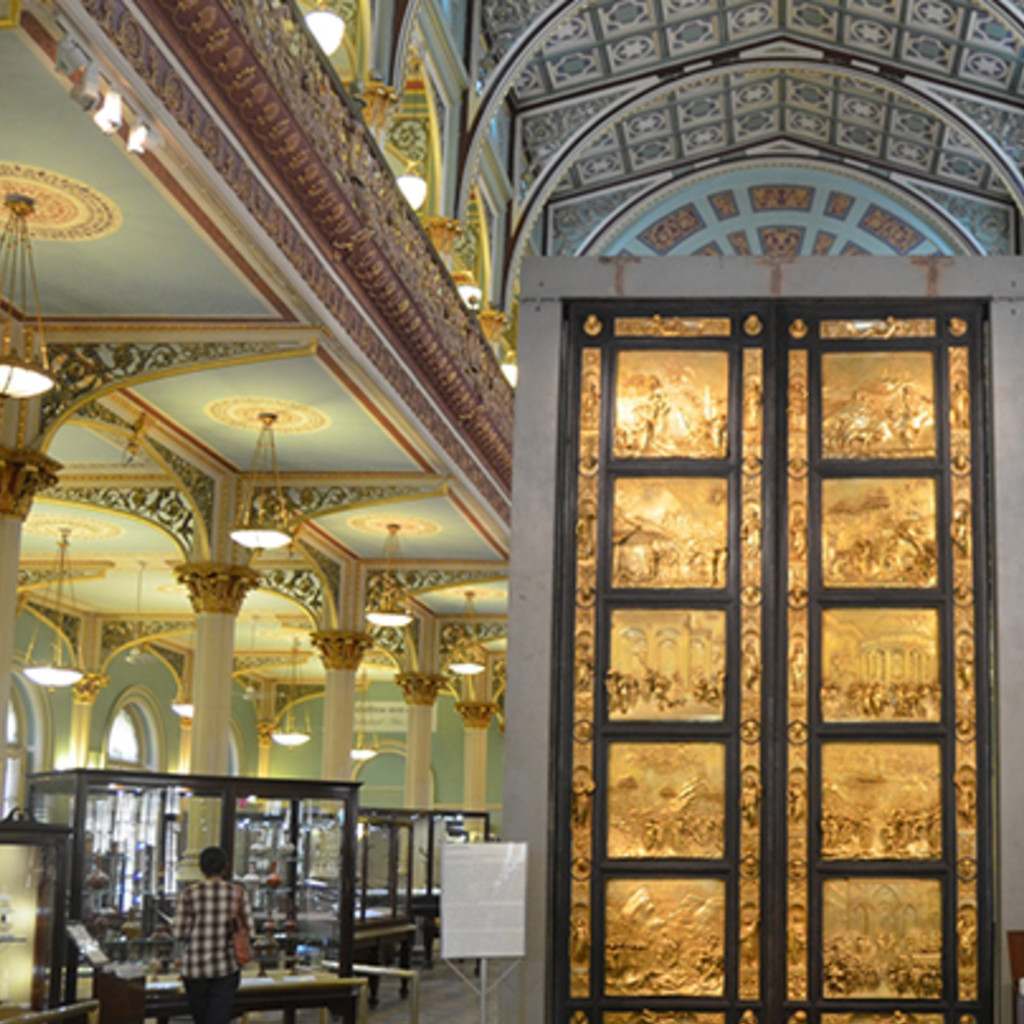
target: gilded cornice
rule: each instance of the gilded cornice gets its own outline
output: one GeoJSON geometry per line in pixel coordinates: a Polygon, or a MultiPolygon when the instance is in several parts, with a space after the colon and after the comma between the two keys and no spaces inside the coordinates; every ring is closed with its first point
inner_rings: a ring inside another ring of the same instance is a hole
{"type": "Polygon", "coordinates": [[[194,141],[335,318],[441,446],[502,516],[508,517],[511,473],[512,395],[473,318],[463,306],[445,268],[395,185],[363,121],[326,73],[311,43],[293,30],[286,6],[267,0],[140,0],[136,5],[161,36],[155,41],[122,0],[84,0],[84,7],[194,141]],[[387,343],[333,276],[340,271],[365,297],[390,336],[387,343]],[[246,155],[234,148],[202,98],[210,96],[248,144],[246,155]],[[199,75],[195,92],[162,53],[166,45],[199,75]],[[272,173],[281,193],[270,193],[251,170],[247,156],[272,173]],[[305,222],[306,237],[281,210],[282,198],[305,222]],[[446,411],[439,414],[430,396],[446,411]]]}

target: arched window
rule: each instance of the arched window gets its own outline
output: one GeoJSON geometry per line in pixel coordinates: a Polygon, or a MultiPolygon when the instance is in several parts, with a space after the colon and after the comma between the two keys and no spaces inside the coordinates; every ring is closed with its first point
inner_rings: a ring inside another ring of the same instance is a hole
{"type": "Polygon", "coordinates": [[[152,770],[157,767],[151,726],[146,708],[136,701],[124,703],[110,721],[105,746],[105,762],[107,767],[140,770],[152,770]]]}

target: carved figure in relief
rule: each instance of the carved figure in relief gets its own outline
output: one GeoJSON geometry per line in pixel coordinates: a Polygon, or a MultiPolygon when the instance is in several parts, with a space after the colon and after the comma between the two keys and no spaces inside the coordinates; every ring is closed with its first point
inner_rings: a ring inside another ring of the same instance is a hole
{"type": "Polygon", "coordinates": [[[755,693],[759,690],[761,679],[760,639],[757,634],[746,633],[742,642],[742,654],[741,658],[743,686],[745,690],[751,693],[755,693]]]}
{"type": "Polygon", "coordinates": [[[575,687],[577,691],[589,689],[593,683],[594,673],[593,650],[593,637],[589,631],[578,632],[576,639],[574,660],[575,674],[575,687]]]}
{"type": "Polygon", "coordinates": [[[744,426],[746,430],[754,430],[759,426],[762,400],[762,384],[760,378],[751,375],[747,380],[745,387],[743,400],[744,426]]]}
{"type": "Polygon", "coordinates": [[[572,780],[571,815],[572,824],[574,828],[584,828],[589,825],[591,812],[592,796],[596,787],[590,771],[587,767],[581,765],[574,768],[572,780]]]}
{"type": "Polygon", "coordinates": [[[789,774],[787,795],[788,815],[790,823],[799,823],[804,819],[806,812],[807,786],[806,772],[801,768],[793,768],[789,774]]]}
{"type": "Polygon", "coordinates": [[[588,906],[583,903],[575,903],[572,908],[570,915],[569,953],[571,962],[575,965],[585,965],[589,962],[590,950],[590,915],[588,906]]]}
{"type": "Polygon", "coordinates": [[[958,824],[965,828],[974,828],[977,820],[977,801],[976,772],[972,766],[964,764],[958,767],[954,776],[954,785],[956,793],[956,801],[958,824]]]}
{"type": "Polygon", "coordinates": [[[595,538],[597,515],[593,500],[580,500],[576,529],[577,543],[577,558],[581,561],[586,561],[594,558],[596,549],[595,538]]]}
{"type": "Polygon", "coordinates": [[[599,422],[600,402],[600,394],[598,382],[595,374],[589,372],[584,375],[582,384],[581,405],[581,425],[584,429],[591,430],[596,429],[599,422]]]}
{"type": "Polygon", "coordinates": [[[802,561],[806,558],[807,550],[807,527],[805,506],[801,503],[795,502],[790,506],[789,531],[790,558],[795,561],[802,561]]]}
{"type": "Polygon", "coordinates": [[[966,500],[960,499],[954,502],[953,509],[951,529],[955,557],[962,559],[969,559],[971,554],[971,512],[970,505],[966,500]]]}
{"type": "Polygon", "coordinates": [[[742,817],[746,825],[752,828],[758,827],[762,795],[762,789],[758,769],[750,764],[742,768],[741,777],[740,808],[742,817]]]}
{"type": "Polygon", "coordinates": [[[741,526],[741,538],[746,548],[749,557],[756,557],[761,552],[762,525],[760,507],[756,502],[747,502],[744,507],[744,514],[741,526]]]}
{"type": "Polygon", "coordinates": [[[752,970],[757,968],[760,957],[759,936],[760,916],[758,906],[753,903],[743,903],[740,909],[739,940],[741,962],[745,970],[752,970]]]}
{"type": "Polygon", "coordinates": [[[978,943],[977,926],[977,908],[970,904],[964,904],[959,907],[957,914],[957,958],[962,971],[976,968],[978,943]]]}
{"type": "Polygon", "coordinates": [[[950,425],[955,430],[968,428],[970,424],[970,397],[968,383],[961,378],[957,378],[952,381],[950,415],[950,425]]]}

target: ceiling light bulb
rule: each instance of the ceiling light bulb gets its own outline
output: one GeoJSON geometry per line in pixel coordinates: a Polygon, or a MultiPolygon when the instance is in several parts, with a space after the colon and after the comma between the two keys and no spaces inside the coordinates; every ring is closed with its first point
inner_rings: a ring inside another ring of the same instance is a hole
{"type": "Polygon", "coordinates": [[[509,355],[500,367],[501,371],[512,388],[516,388],[518,381],[518,366],[513,355],[509,355]]]}
{"type": "Polygon", "coordinates": [[[120,128],[122,123],[122,97],[118,91],[111,89],[105,95],[101,106],[93,116],[94,122],[105,134],[112,134],[120,128]]]}
{"type": "Polygon", "coordinates": [[[353,761],[364,762],[376,757],[378,752],[370,748],[352,748],[350,752],[350,757],[353,761]]]}
{"type": "Polygon", "coordinates": [[[127,151],[140,155],[145,153],[150,134],[149,126],[143,122],[138,122],[132,128],[129,133],[127,145],[127,151]]]}
{"type": "Polygon", "coordinates": [[[187,701],[176,701],[171,704],[171,710],[176,714],[183,718],[194,718],[194,703],[187,701]]]}
{"type": "Polygon", "coordinates": [[[465,283],[457,286],[460,297],[467,308],[473,311],[479,310],[482,299],[482,291],[477,285],[470,283],[465,283]]]}
{"type": "Polygon", "coordinates": [[[293,538],[285,532],[273,529],[239,528],[231,532],[230,536],[233,541],[243,547],[251,549],[272,550],[287,546],[293,538]]]}
{"type": "Polygon", "coordinates": [[[406,612],[398,610],[371,610],[366,612],[366,618],[371,624],[384,627],[397,628],[405,627],[412,622],[413,616],[406,612]]]}
{"type": "Polygon", "coordinates": [[[12,354],[0,360],[0,396],[20,399],[31,398],[51,390],[55,385],[55,379],[43,371],[37,364],[22,360],[12,354]]]}
{"type": "Polygon", "coordinates": [[[295,747],[303,745],[311,739],[310,734],[303,732],[294,732],[278,731],[271,734],[272,741],[282,746],[289,747],[295,747]]]}
{"type": "Polygon", "coordinates": [[[485,670],[485,666],[477,661],[471,660],[450,663],[448,667],[455,674],[468,676],[480,674],[485,670]]]}
{"type": "Polygon", "coordinates": [[[428,186],[426,180],[417,174],[411,172],[407,172],[396,179],[397,185],[414,211],[419,210],[423,205],[427,196],[428,186]]]}
{"type": "Polygon", "coordinates": [[[328,57],[332,56],[340,47],[344,36],[345,26],[344,20],[335,12],[323,8],[310,11],[305,16],[305,22],[310,32],[319,46],[328,57]]]}

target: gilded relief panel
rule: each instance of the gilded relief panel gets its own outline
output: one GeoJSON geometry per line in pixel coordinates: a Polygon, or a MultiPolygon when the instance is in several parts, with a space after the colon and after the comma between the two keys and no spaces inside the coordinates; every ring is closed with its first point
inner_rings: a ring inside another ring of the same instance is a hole
{"type": "Polygon", "coordinates": [[[720,996],[724,995],[726,889],[724,880],[697,878],[609,879],[606,894],[605,987],[608,996],[720,996]]]}
{"type": "Polygon", "coordinates": [[[821,712],[825,721],[918,721],[939,722],[941,713],[938,610],[931,608],[829,608],[822,612],[821,712]]]}
{"type": "Polygon", "coordinates": [[[609,667],[605,680],[609,719],[616,720],[721,720],[723,716],[726,669],[726,614],[718,609],[616,609],[611,616],[611,647],[609,667]]]}
{"type": "Polygon", "coordinates": [[[660,1012],[648,1010],[611,1013],[606,1013],[603,1017],[604,1024],[725,1024],[725,1014],[710,1012],[694,1012],[680,1011],[660,1012]]]}
{"type": "Polygon", "coordinates": [[[859,588],[878,587],[911,588],[935,587],[938,580],[936,532],[936,494],[934,481],[928,479],[886,478],[846,478],[822,480],[822,563],[823,580],[826,587],[859,588]]]}
{"type": "Polygon", "coordinates": [[[823,884],[823,985],[825,998],[939,999],[943,994],[942,953],[942,894],[939,880],[889,877],[826,879],[823,884]]]}
{"type": "Polygon", "coordinates": [[[934,357],[928,352],[869,353],[824,353],[821,359],[822,385],[822,452],[824,457],[843,459],[888,458],[898,459],[935,457],[934,357]]]}
{"type": "MultiPolygon", "coordinates": [[[[874,1013],[864,1012],[823,1014],[821,1018],[822,1024],[945,1024],[945,1019],[942,1014],[920,1013],[906,1013],[899,1011],[884,1013],[874,1013]]],[[[965,1024],[962,1019],[961,1024],[965,1024]]]]}
{"type": "Polygon", "coordinates": [[[614,743],[609,746],[608,779],[608,856],[614,858],[657,858],[662,857],[707,859],[724,857],[725,793],[725,749],[723,744],[703,743],[614,743]]]}
{"type": "Polygon", "coordinates": [[[623,351],[618,355],[615,394],[614,458],[725,458],[728,454],[728,355],[724,352],[654,351],[623,351]]]}
{"type": "Polygon", "coordinates": [[[846,859],[935,860],[942,856],[941,750],[937,743],[828,742],[822,745],[822,813],[821,832],[822,856],[828,860],[846,859]]]}
{"type": "Polygon", "coordinates": [[[690,477],[627,477],[616,480],[614,492],[612,585],[616,587],[651,588],[723,588],[726,582],[727,566],[728,481],[724,478],[690,477]]]}

